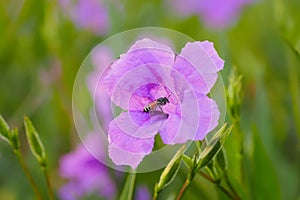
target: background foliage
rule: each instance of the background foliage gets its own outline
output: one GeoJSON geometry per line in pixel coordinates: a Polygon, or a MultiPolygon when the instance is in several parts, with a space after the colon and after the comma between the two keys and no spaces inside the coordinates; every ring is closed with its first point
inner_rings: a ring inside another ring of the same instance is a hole
{"type": "MultiPolygon", "coordinates": [[[[66,17],[56,1],[44,0],[0,1],[0,112],[8,121],[12,127],[21,127],[22,152],[38,184],[46,195],[46,190],[44,181],[36,161],[29,152],[22,121],[24,115],[30,116],[40,134],[48,155],[51,179],[56,191],[66,181],[58,176],[58,161],[61,156],[75,148],[79,141],[73,122],[71,107],[72,88],[76,73],[83,60],[93,47],[109,36],[128,29],[146,26],[155,26],[168,28],[179,31],[197,40],[212,40],[221,57],[226,61],[222,74],[226,86],[232,66],[236,66],[243,77],[243,96],[241,108],[240,127],[235,127],[225,145],[228,158],[230,178],[242,194],[243,199],[300,199],[300,39],[300,0],[260,0],[246,7],[235,25],[224,30],[207,29],[198,17],[176,18],[176,14],[169,12],[164,1],[158,0],[130,0],[106,2],[109,10],[110,27],[107,33],[100,36],[89,31],[77,28],[70,19],[66,17]],[[239,146],[242,140],[244,149],[241,155],[239,146]],[[121,4],[121,9],[115,3],[121,4]]],[[[33,199],[34,194],[9,146],[1,140],[0,145],[0,199],[33,199]]],[[[224,199],[224,194],[203,178],[197,176],[183,199],[224,199]]],[[[173,183],[160,194],[162,199],[179,190],[187,175],[187,168],[183,167],[173,183]]],[[[137,185],[146,185],[151,192],[162,171],[137,175],[137,185]]],[[[119,193],[125,182],[119,182],[119,193]]]]}

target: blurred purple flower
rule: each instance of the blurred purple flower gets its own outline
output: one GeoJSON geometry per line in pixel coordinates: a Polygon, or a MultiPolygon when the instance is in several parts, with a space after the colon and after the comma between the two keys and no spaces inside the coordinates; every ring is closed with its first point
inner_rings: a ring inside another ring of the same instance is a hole
{"type": "Polygon", "coordinates": [[[39,74],[40,79],[43,85],[47,87],[53,84],[58,82],[61,77],[62,73],[62,67],[60,61],[57,59],[53,59],[50,64],[50,68],[47,69],[43,68],[41,70],[39,74]]]}
{"type": "Polygon", "coordinates": [[[144,39],[136,42],[129,50],[126,54],[121,55],[119,59],[113,62],[104,80],[104,84],[111,99],[115,104],[125,110],[109,124],[108,139],[109,137],[109,156],[116,165],[130,165],[133,169],[137,167],[144,157],[152,152],[155,135],[159,132],[162,139],[165,144],[173,144],[184,143],[188,140],[201,140],[212,130],[217,126],[219,117],[219,111],[217,105],[214,100],[210,99],[207,95],[215,83],[218,77],[217,72],[223,68],[224,61],[220,59],[212,44],[208,41],[200,42],[187,43],[178,56],[167,46],[160,44],[149,39],[144,39]],[[159,111],[143,112],[144,107],[160,97],[169,97],[169,103],[163,107],[164,112],[159,111]]]}
{"type": "Polygon", "coordinates": [[[151,196],[149,191],[147,187],[143,185],[142,186],[138,186],[136,190],[135,198],[133,199],[138,200],[151,200],[151,196]]]}
{"type": "Polygon", "coordinates": [[[63,11],[67,13],[78,28],[86,29],[91,31],[97,34],[101,35],[106,33],[109,27],[109,20],[108,11],[104,4],[102,0],[74,0],[76,1],[70,0],[59,0],[59,2],[63,10],[63,11]]]}
{"type": "Polygon", "coordinates": [[[229,26],[236,21],[241,11],[245,6],[250,4],[254,2],[254,0],[178,0],[172,1],[167,2],[172,5],[176,13],[178,13],[184,16],[189,16],[193,14],[199,15],[206,26],[212,28],[221,29],[225,28],[229,26]]]}
{"type": "Polygon", "coordinates": [[[106,72],[107,67],[109,66],[112,61],[113,55],[113,53],[110,48],[109,48],[105,46],[97,46],[92,52],[91,56],[91,60],[92,64],[94,67],[93,71],[88,75],[87,81],[87,85],[90,92],[94,101],[97,115],[101,121],[100,120],[101,126],[105,132],[107,132],[109,123],[113,118],[112,112],[111,109],[111,103],[110,98],[106,92],[104,87],[103,86],[103,76],[106,72]]]}
{"type": "MultiPolygon", "coordinates": [[[[113,181],[110,176],[108,168],[100,162],[88,152],[84,146],[80,144],[75,151],[63,156],[60,160],[59,172],[62,177],[69,179],[69,182],[60,189],[59,194],[60,199],[65,200],[72,200],[79,199],[88,195],[93,194],[103,197],[107,199],[114,199],[116,191],[115,185],[113,181]]],[[[86,139],[85,144],[94,149],[91,150],[95,153],[97,151],[99,156],[103,156],[103,150],[95,133],[91,133],[86,139]]]]}
{"type": "MultiPolygon", "coordinates": [[[[92,194],[108,199],[115,199],[116,189],[115,184],[111,178],[108,167],[100,162],[99,160],[105,160],[106,157],[105,150],[101,141],[101,137],[99,137],[99,133],[94,132],[87,135],[84,145],[79,145],[74,152],[72,152],[62,157],[60,161],[60,175],[65,178],[69,179],[69,182],[60,189],[59,194],[60,198],[64,200],[72,200],[79,199],[92,194]],[[88,146],[88,150],[84,148],[88,146]]],[[[105,69],[110,63],[112,59],[112,52],[108,47],[100,46],[93,50],[91,57],[93,68],[92,72],[87,76],[87,85],[95,103],[97,113],[101,119],[101,124],[104,130],[108,130],[108,123],[113,119],[110,107],[110,98],[104,90],[101,83],[102,82],[101,77],[102,73],[105,73],[105,69]]]]}

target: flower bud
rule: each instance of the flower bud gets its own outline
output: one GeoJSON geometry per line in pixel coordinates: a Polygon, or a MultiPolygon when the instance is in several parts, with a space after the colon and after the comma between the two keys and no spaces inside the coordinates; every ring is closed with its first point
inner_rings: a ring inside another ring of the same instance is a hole
{"type": "Polygon", "coordinates": [[[231,124],[231,126],[227,128],[227,124],[224,124],[220,129],[213,137],[209,142],[208,144],[202,152],[199,157],[199,161],[196,170],[197,171],[202,168],[208,165],[213,158],[218,154],[226,140],[230,133],[233,127],[231,124]]]}
{"type": "Polygon", "coordinates": [[[32,123],[28,117],[24,117],[24,123],[26,131],[26,133],[30,148],[33,154],[37,159],[41,167],[46,167],[46,153],[44,147],[44,146],[41,140],[32,123]]]}
{"type": "Polygon", "coordinates": [[[2,116],[1,114],[0,117],[0,138],[1,138],[8,143],[11,143],[9,142],[10,140],[10,130],[8,125],[2,116]]]}
{"type": "Polygon", "coordinates": [[[233,121],[234,122],[239,122],[240,110],[243,94],[242,89],[242,75],[239,75],[237,71],[236,67],[234,67],[231,72],[229,79],[229,84],[227,88],[227,93],[226,97],[227,97],[228,110],[229,114],[233,121]]]}
{"type": "Polygon", "coordinates": [[[17,128],[15,128],[11,131],[10,138],[10,144],[12,147],[14,152],[16,152],[20,150],[20,146],[19,133],[17,128]]]}
{"type": "Polygon", "coordinates": [[[186,149],[186,147],[184,144],[177,152],[173,157],[164,170],[161,175],[159,181],[155,186],[155,188],[156,192],[160,192],[163,188],[167,187],[172,181],[176,175],[180,167],[181,159],[186,149]]]}

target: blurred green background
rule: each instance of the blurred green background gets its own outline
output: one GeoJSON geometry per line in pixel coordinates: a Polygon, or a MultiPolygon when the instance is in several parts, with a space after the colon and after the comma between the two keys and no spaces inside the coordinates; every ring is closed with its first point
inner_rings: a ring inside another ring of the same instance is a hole
{"type": "MultiPolygon", "coordinates": [[[[22,122],[24,115],[28,115],[34,123],[45,145],[49,159],[51,179],[56,192],[65,181],[58,174],[58,161],[62,155],[73,150],[79,142],[74,125],[71,106],[73,85],[77,71],[86,56],[100,42],[112,35],[133,28],[148,26],[164,27],[181,32],[197,40],[209,40],[213,42],[219,54],[225,61],[225,67],[221,73],[225,84],[228,85],[228,76],[232,66],[236,66],[243,77],[243,98],[241,112],[241,130],[235,130],[225,144],[228,156],[230,176],[235,186],[246,193],[244,199],[300,199],[300,46],[300,0],[261,0],[247,6],[241,12],[236,24],[221,30],[207,29],[196,14],[185,18],[178,18],[167,9],[166,1],[158,0],[126,0],[105,2],[110,22],[110,26],[105,34],[98,34],[83,28],[76,27],[73,22],[65,13],[57,1],[44,0],[0,1],[0,112],[12,127],[20,127],[22,151],[28,165],[42,191],[46,193],[45,183],[36,161],[30,153],[25,137],[22,122]],[[241,131],[244,135],[244,158],[239,157],[238,146],[241,135],[241,131]],[[239,170],[240,158],[242,160],[245,177],[240,177],[239,170]]],[[[0,199],[10,200],[17,199],[34,199],[34,194],[11,149],[5,142],[0,141],[0,199]]],[[[185,194],[184,199],[226,199],[226,197],[207,180],[197,177],[185,194]]],[[[185,179],[187,168],[183,167],[174,182],[161,195],[161,199],[167,198],[173,191],[175,195],[185,179]]],[[[161,171],[138,175],[137,184],[147,185],[151,193],[161,171]]],[[[124,182],[119,182],[119,192],[124,182]]]]}

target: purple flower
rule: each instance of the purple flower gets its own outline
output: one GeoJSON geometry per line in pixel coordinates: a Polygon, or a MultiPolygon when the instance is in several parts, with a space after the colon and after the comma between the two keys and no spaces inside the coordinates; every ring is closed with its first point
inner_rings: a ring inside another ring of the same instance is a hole
{"type": "Polygon", "coordinates": [[[223,68],[224,61],[220,59],[212,44],[208,41],[200,42],[187,43],[178,56],[167,46],[163,45],[149,39],[144,39],[136,42],[129,50],[126,54],[121,55],[119,59],[113,62],[104,80],[104,84],[111,99],[115,104],[124,110],[120,115],[110,122],[108,134],[109,144],[109,156],[116,165],[130,165],[133,169],[136,168],[146,155],[150,154],[154,145],[154,138],[158,131],[164,144],[175,144],[184,143],[190,140],[201,140],[218,125],[219,111],[217,105],[214,100],[210,99],[207,95],[215,83],[218,77],[217,72],[223,68]],[[167,97],[169,101],[166,105],[162,107],[163,112],[159,108],[149,112],[143,112],[144,107],[162,97],[167,97]]]}
{"type": "MultiPolygon", "coordinates": [[[[69,183],[68,183],[61,188],[59,192],[60,199],[67,200],[72,200],[79,199],[90,194],[94,194],[107,199],[114,199],[116,191],[115,185],[111,178],[107,167],[100,162],[87,151],[84,146],[80,145],[75,151],[68,154],[64,156],[60,159],[60,166],[59,171],[61,176],[65,178],[69,179],[69,183]]],[[[92,133],[86,138],[85,144],[89,146],[94,153],[98,152],[97,156],[103,156],[103,149],[101,149],[101,140],[98,139],[96,133],[92,133]]]]}
{"type": "Polygon", "coordinates": [[[102,0],[74,0],[76,1],[68,0],[59,0],[59,2],[63,10],[63,11],[67,13],[78,28],[85,29],[89,30],[97,34],[101,35],[106,33],[109,27],[109,20],[107,8],[104,5],[102,0]]]}
{"type": "Polygon", "coordinates": [[[172,6],[176,12],[184,16],[189,16],[193,14],[199,15],[206,26],[213,28],[222,29],[227,27],[237,20],[241,10],[247,5],[253,2],[255,0],[176,0],[168,2],[173,5],[172,6]]]}

